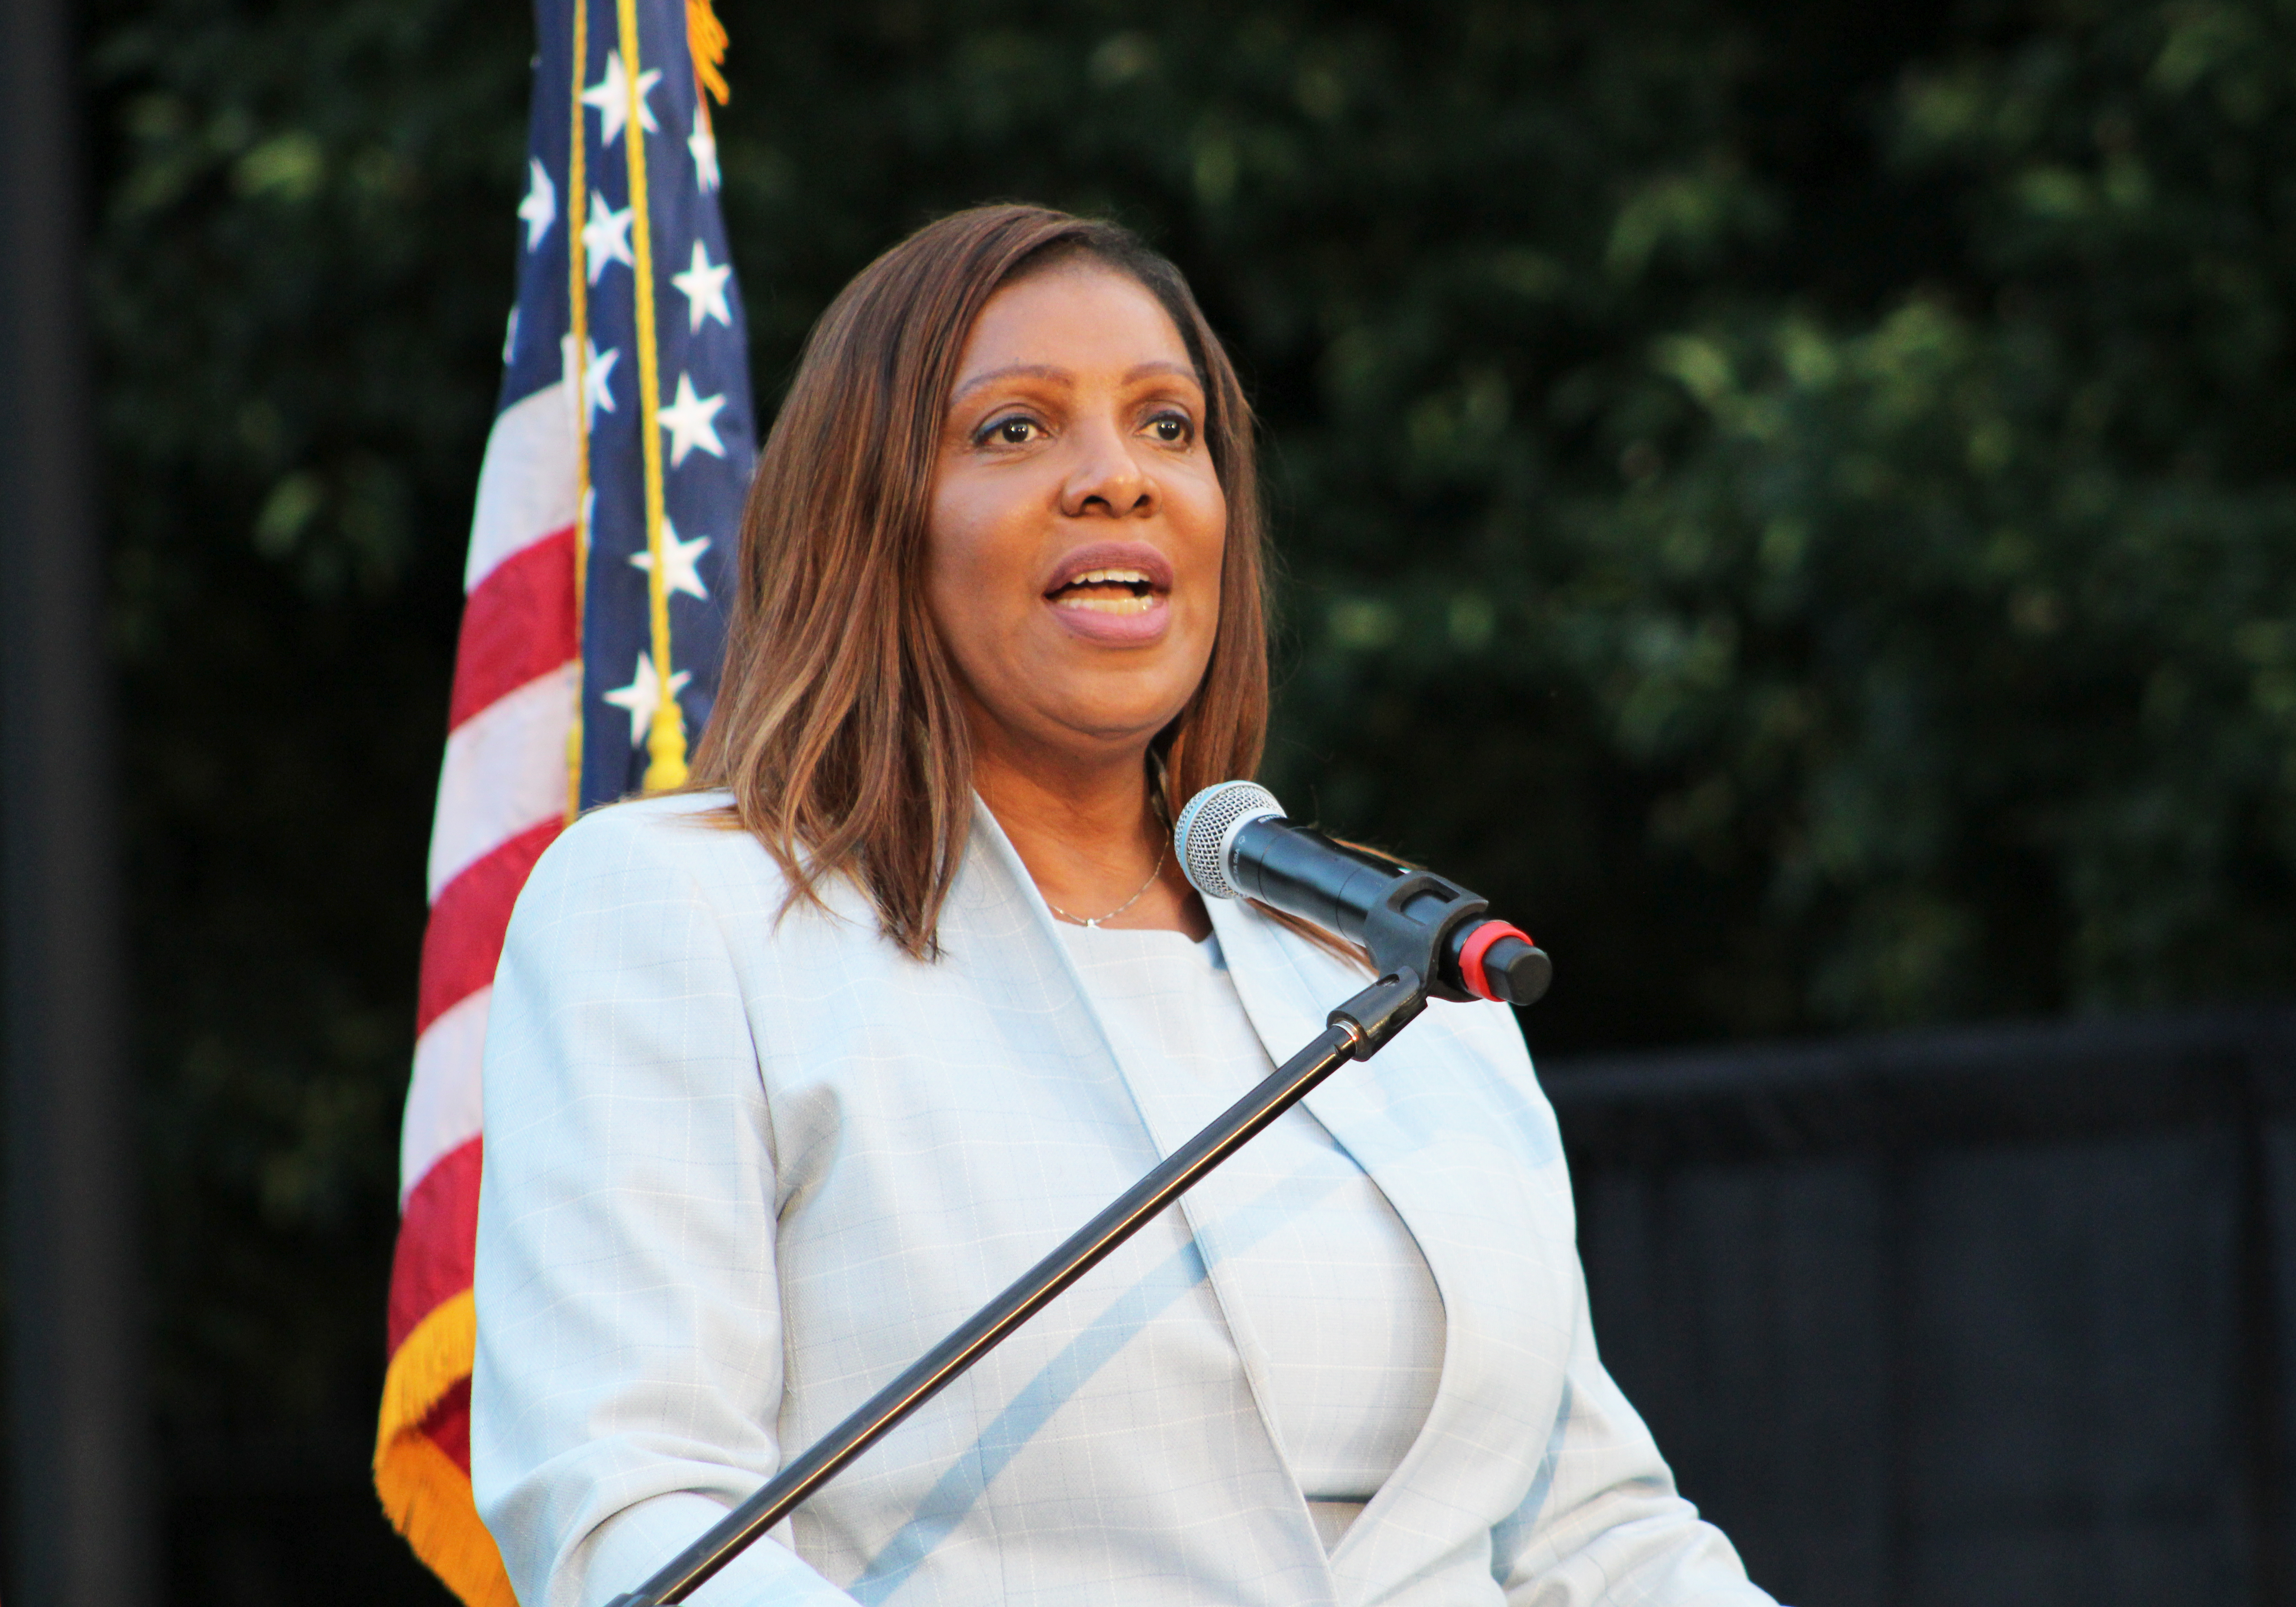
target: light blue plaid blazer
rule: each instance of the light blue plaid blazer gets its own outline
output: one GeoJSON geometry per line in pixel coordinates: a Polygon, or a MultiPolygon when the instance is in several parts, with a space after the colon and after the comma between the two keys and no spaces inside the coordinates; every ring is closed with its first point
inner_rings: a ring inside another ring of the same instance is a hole
{"type": "MultiPolygon", "coordinates": [[[[477,1246],[472,1466],[476,1497],[525,1607],[596,1604],[636,1584],[1189,1135],[1148,1119],[1130,1091],[1157,1066],[1104,1031],[1031,881],[985,808],[941,922],[942,959],[921,964],[880,939],[866,905],[849,891],[776,922],[785,882],[752,839],[694,818],[722,799],[688,797],[623,805],[582,819],[543,856],[515,910],[496,983],[485,1062],[485,1167],[477,1246]]],[[[1428,1421],[1400,1467],[1327,1558],[1263,1402],[1261,1359],[1226,1321],[1234,1234],[1266,1221],[1210,1178],[696,1595],[697,1603],[1112,1607],[1762,1603],[1726,1541],[1681,1499],[1644,1426],[1603,1371],[1591,1336],[1555,1121],[1505,1008],[1437,1004],[1374,1061],[1342,1069],[1307,1103],[1386,1193],[1423,1250],[1446,1308],[1442,1377],[1428,1421]]],[[[1288,1057],[1362,977],[1243,906],[1210,911],[1242,1003],[1273,1057],[1288,1057]]]]}

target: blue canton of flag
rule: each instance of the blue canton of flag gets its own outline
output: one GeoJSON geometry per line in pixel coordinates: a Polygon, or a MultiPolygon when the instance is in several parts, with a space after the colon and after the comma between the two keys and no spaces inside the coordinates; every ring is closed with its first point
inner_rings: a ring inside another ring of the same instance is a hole
{"type": "Polygon", "coordinates": [[[540,31],[517,307],[507,347],[502,406],[561,381],[578,405],[581,709],[575,808],[684,782],[688,750],[712,706],[723,644],[725,601],[755,447],[744,320],[719,208],[718,153],[701,78],[717,78],[713,55],[724,40],[706,6],[698,7],[702,59],[693,53],[687,0],[590,0],[570,6],[545,2],[537,7],[540,31]]]}

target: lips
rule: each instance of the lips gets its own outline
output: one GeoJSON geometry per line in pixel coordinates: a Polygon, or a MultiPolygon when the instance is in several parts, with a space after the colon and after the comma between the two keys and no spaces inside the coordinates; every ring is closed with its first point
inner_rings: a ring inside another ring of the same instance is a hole
{"type": "Polygon", "coordinates": [[[1137,542],[1099,542],[1065,553],[1042,594],[1062,624],[1078,635],[1111,644],[1138,645],[1160,638],[1167,627],[1173,574],[1169,562],[1154,546],[1137,542]]]}

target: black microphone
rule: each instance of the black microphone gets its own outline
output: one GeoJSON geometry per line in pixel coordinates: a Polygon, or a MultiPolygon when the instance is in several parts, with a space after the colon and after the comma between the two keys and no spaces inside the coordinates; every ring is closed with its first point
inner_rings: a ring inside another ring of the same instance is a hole
{"type": "Polygon", "coordinates": [[[1521,1006],[1543,996],[1553,975],[1551,962],[1528,934],[1503,921],[1483,916],[1487,901],[1445,879],[1337,843],[1320,832],[1289,822],[1273,794],[1250,781],[1231,781],[1202,790],[1184,808],[1175,828],[1175,851],[1190,882],[1206,898],[1249,898],[1297,916],[1369,949],[1383,966],[1388,954],[1425,950],[1431,927],[1439,976],[1428,979],[1431,993],[1456,1000],[1476,997],[1521,1006]]]}

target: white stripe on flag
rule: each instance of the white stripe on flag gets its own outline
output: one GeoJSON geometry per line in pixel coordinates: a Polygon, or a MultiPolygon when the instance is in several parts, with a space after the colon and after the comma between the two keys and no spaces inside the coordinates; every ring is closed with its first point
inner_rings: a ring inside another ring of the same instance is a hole
{"type": "Polygon", "coordinates": [[[455,729],[447,739],[430,847],[428,889],[432,903],[456,874],[512,837],[565,813],[567,794],[567,742],[578,684],[578,664],[570,661],[497,700],[455,729]]]}
{"type": "Polygon", "coordinates": [[[574,525],[578,515],[577,441],[567,386],[561,381],[535,392],[504,410],[494,422],[483,458],[465,576],[465,594],[474,590],[497,563],[537,539],[574,525]]]}
{"type": "Polygon", "coordinates": [[[475,991],[435,1019],[416,1043],[411,1084],[403,1117],[399,1203],[402,1209],[414,1187],[438,1160],[480,1132],[482,1113],[482,1059],[491,996],[491,986],[475,991]]]}

